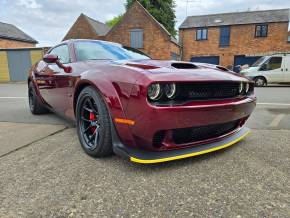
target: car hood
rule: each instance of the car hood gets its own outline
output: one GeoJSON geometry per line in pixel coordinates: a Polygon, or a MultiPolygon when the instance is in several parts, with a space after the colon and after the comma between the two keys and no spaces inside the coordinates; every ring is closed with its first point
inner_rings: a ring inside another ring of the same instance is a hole
{"type": "Polygon", "coordinates": [[[259,67],[249,67],[249,68],[242,70],[241,73],[244,74],[255,72],[257,72],[259,69],[259,67]]]}
{"type": "Polygon", "coordinates": [[[127,67],[132,68],[142,73],[152,81],[214,81],[250,81],[244,76],[230,71],[223,67],[216,65],[189,62],[177,61],[148,60],[129,60],[125,61],[115,61],[114,64],[122,65],[123,67],[127,67]]]}

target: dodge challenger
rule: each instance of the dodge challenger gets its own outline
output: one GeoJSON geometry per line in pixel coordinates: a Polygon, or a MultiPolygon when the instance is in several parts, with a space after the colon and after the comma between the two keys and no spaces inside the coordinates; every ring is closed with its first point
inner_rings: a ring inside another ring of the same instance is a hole
{"type": "Polygon", "coordinates": [[[141,51],[114,43],[95,40],[76,40],[66,41],[50,49],[44,57],[30,69],[28,79],[28,91],[30,111],[34,114],[43,114],[51,111],[63,116],[75,122],[79,141],[84,151],[89,155],[95,157],[103,157],[115,153],[138,163],[157,163],[195,156],[215,151],[231,146],[241,140],[249,133],[249,129],[244,125],[255,107],[256,101],[253,82],[241,75],[236,74],[220,66],[207,64],[186,62],[153,60],[141,51]]]}

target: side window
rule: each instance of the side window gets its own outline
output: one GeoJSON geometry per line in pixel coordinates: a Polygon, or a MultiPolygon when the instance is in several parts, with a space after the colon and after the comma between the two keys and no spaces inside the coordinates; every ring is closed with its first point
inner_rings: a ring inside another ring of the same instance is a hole
{"type": "Polygon", "coordinates": [[[268,33],[268,25],[264,24],[265,25],[256,25],[255,34],[256,37],[267,37],[268,33]]]}
{"type": "Polygon", "coordinates": [[[282,58],[283,57],[272,57],[266,62],[268,63],[266,63],[261,66],[261,70],[264,71],[273,70],[281,68],[282,58]]]}
{"type": "Polygon", "coordinates": [[[143,30],[141,29],[132,29],[130,32],[130,46],[133,48],[143,48],[143,30]]]}
{"type": "Polygon", "coordinates": [[[199,28],[197,29],[196,30],[196,40],[207,40],[208,36],[208,32],[207,28],[199,28]]]}
{"type": "Polygon", "coordinates": [[[61,45],[53,49],[50,53],[51,54],[57,55],[59,59],[60,62],[64,64],[66,63],[70,63],[69,50],[69,49],[67,45],[61,45]]]}

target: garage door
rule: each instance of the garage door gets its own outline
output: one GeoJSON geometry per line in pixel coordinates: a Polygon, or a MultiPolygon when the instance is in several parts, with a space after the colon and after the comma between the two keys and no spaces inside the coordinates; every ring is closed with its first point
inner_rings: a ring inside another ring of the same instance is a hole
{"type": "Polygon", "coordinates": [[[191,58],[191,62],[196,62],[207,63],[212,64],[219,65],[219,56],[199,56],[197,57],[193,57],[191,58]]]}
{"type": "Polygon", "coordinates": [[[19,50],[15,51],[7,51],[8,61],[10,77],[11,82],[12,81],[24,81],[27,79],[27,75],[28,71],[31,66],[31,60],[30,51],[28,50],[19,50]]]}
{"type": "Polygon", "coordinates": [[[252,64],[258,60],[261,56],[250,56],[240,55],[236,55],[238,56],[234,56],[234,71],[237,72],[239,71],[239,69],[238,65],[245,65],[247,64],[251,66],[252,64]]]}

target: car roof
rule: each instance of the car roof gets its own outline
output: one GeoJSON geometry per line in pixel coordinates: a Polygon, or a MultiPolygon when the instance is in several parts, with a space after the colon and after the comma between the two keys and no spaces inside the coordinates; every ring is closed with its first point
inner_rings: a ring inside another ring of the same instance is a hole
{"type": "Polygon", "coordinates": [[[68,39],[70,40],[66,40],[61,43],[61,44],[65,43],[69,43],[82,42],[82,41],[85,42],[85,41],[92,42],[100,42],[108,44],[122,46],[121,44],[113,42],[101,40],[87,39],[68,39]]]}

